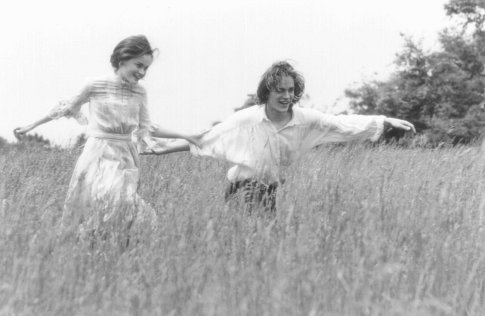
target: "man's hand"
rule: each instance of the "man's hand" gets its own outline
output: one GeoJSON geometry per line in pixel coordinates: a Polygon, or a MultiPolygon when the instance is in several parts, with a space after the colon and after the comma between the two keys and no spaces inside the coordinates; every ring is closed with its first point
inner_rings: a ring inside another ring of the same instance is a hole
{"type": "Polygon", "coordinates": [[[399,129],[407,131],[412,131],[413,133],[417,133],[413,124],[407,121],[393,118],[388,118],[387,116],[384,120],[385,128],[387,127],[391,127],[397,129],[399,129]]]}

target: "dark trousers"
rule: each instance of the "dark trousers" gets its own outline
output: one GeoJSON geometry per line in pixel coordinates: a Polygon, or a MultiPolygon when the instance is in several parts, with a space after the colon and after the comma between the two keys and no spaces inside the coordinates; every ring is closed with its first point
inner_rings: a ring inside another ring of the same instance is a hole
{"type": "Polygon", "coordinates": [[[245,205],[246,210],[250,212],[257,208],[262,208],[266,211],[272,212],[276,212],[276,199],[277,185],[276,183],[267,185],[256,180],[246,179],[247,180],[238,181],[234,183],[230,183],[227,188],[225,194],[225,200],[228,202],[236,198],[240,198],[245,205]]]}

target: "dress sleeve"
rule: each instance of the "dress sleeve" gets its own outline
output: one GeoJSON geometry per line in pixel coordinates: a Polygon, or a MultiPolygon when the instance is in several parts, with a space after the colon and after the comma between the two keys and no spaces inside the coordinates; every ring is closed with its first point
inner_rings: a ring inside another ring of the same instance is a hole
{"type": "Polygon", "coordinates": [[[367,140],[375,141],[379,139],[383,131],[384,125],[384,120],[385,116],[349,115],[330,115],[316,111],[311,114],[311,127],[305,141],[312,147],[326,143],[337,142],[345,142],[357,140],[367,140]]]}
{"type": "Polygon", "coordinates": [[[79,124],[83,125],[87,125],[88,121],[87,119],[80,110],[83,104],[89,102],[90,97],[92,89],[92,84],[90,83],[85,85],[77,95],[70,100],[65,100],[61,101],[52,109],[48,115],[52,119],[58,119],[62,117],[73,118],[77,120],[79,124]]]}
{"type": "Polygon", "coordinates": [[[151,136],[151,132],[155,130],[157,126],[154,124],[152,124],[149,113],[147,105],[147,100],[146,91],[143,89],[142,101],[140,105],[139,114],[139,124],[138,128],[135,133],[136,141],[139,152],[146,151],[144,150],[149,150],[157,146],[156,140],[151,136]]]}

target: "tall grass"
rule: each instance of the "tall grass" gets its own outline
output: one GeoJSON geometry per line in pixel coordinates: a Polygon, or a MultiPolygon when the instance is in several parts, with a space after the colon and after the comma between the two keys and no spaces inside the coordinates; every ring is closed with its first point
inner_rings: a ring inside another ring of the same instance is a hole
{"type": "Polygon", "coordinates": [[[158,157],[143,157],[141,194],[158,212],[159,228],[139,231],[128,247],[120,247],[116,238],[98,239],[95,243],[73,239],[60,240],[55,236],[68,183],[78,153],[58,150],[50,151],[39,149],[4,149],[0,155],[0,315],[485,315],[485,231],[484,160],[475,149],[459,148],[428,150],[381,147],[348,146],[318,149],[286,171],[286,182],[278,191],[277,213],[275,219],[256,212],[250,215],[223,202],[226,164],[209,159],[196,158],[184,153],[158,157]]]}

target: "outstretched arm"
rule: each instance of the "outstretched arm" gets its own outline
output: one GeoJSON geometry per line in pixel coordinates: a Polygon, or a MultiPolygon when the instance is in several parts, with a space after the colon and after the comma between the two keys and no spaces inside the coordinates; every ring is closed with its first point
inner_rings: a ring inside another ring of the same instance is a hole
{"type": "Polygon", "coordinates": [[[414,126],[409,122],[402,120],[383,116],[363,115],[333,115],[325,114],[315,110],[305,110],[306,120],[310,121],[312,127],[306,137],[305,146],[310,148],[321,144],[335,142],[343,142],[368,139],[375,142],[381,135],[384,130],[390,127],[415,132],[414,126]]]}
{"type": "Polygon", "coordinates": [[[51,110],[49,114],[31,124],[22,127],[18,127],[13,130],[14,135],[18,139],[22,138],[27,133],[37,127],[50,121],[63,117],[71,117],[76,118],[80,124],[87,124],[87,120],[85,118],[80,112],[81,106],[88,101],[91,91],[91,84],[86,84],[78,94],[69,101],[62,101],[51,110]]]}
{"type": "Polygon", "coordinates": [[[27,133],[35,128],[52,120],[52,118],[48,116],[46,116],[38,120],[33,123],[22,127],[18,127],[13,130],[13,132],[15,136],[17,139],[21,139],[27,133]]]}
{"type": "Polygon", "coordinates": [[[139,138],[143,140],[149,148],[156,146],[153,138],[160,138],[181,139],[185,140],[198,146],[201,135],[190,135],[177,132],[161,127],[157,124],[152,124],[148,110],[146,96],[146,92],[143,95],[143,100],[140,105],[139,120],[139,127],[138,134],[139,138]]]}
{"type": "Polygon", "coordinates": [[[161,155],[173,153],[178,152],[189,151],[190,149],[189,144],[187,141],[183,140],[177,140],[175,141],[168,142],[160,146],[155,146],[154,148],[141,152],[140,155],[161,155]]]}
{"type": "Polygon", "coordinates": [[[167,129],[166,128],[162,128],[158,126],[154,126],[151,132],[153,137],[162,138],[178,138],[185,139],[184,135],[181,134],[167,129]]]}
{"type": "Polygon", "coordinates": [[[152,126],[151,131],[151,133],[153,137],[162,138],[176,138],[185,140],[195,145],[198,145],[200,139],[203,134],[195,135],[191,135],[179,133],[157,126],[152,126]]]}

